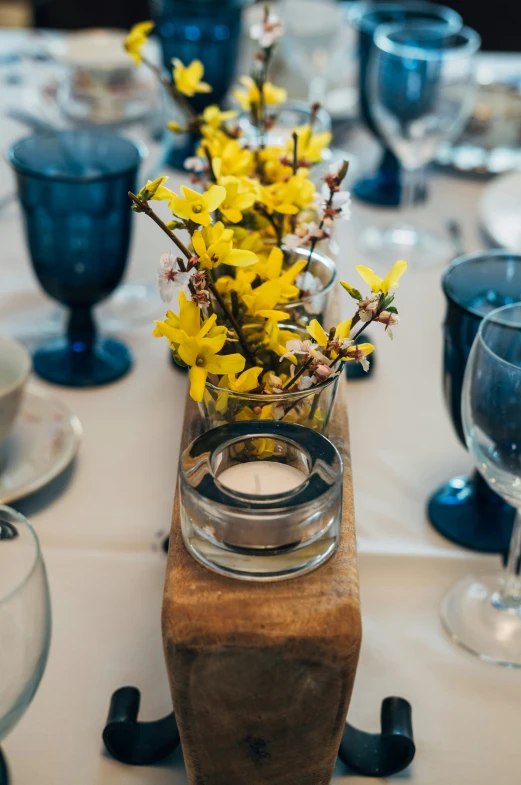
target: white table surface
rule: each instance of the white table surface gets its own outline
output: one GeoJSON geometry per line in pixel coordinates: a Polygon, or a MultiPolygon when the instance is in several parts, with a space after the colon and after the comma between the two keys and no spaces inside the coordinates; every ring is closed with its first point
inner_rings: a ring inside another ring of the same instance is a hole
{"type": "MultiPolygon", "coordinates": [[[[111,386],[84,391],[52,387],[37,379],[36,383],[57,395],[81,418],[85,436],[73,469],[45,490],[15,506],[30,518],[40,537],[50,579],[53,611],[53,635],[48,666],[33,704],[4,744],[15,785],[131,785],[135,783],[186,785],[180,750],[157,767],[131,768],[115,762],[104,754],[101,737],[112,690],[129,683],[142,689],[142,719],[158,719],[171,709],[161,644],[160,612],[166,559],[159,545],[170,524],[187,377],[171,368],[165,344],[152,339],[148,326],[123,336],[136,357],[132,374],[111,386]]],[[[450,545],[429,527],[424,508],[429,494],[450,476],[469,470],[470,460],[456,439],[441,396],[441,325],[444,309],[439,279],[446,259],[437,268],[408,271],[397,298],[402,320],[392,343],[379,334],[377,367],[371,378],[350,385],[349,404],[364,635],[361,657],[349,718],[357,727],[377,731],[380,701],[389,694],[404,696],[412,702],[417,756],[409,771],[397,777],[418,785],[508,785],[521,780],[521,753],[518,730],[521,713],[521,673],[484,664],[451,644],[441,632],[437,607],[444,590],[456,579],[476,569],[496,566],[498,557],[479,557],[450,545]]],[[[23,236],[18,205],[14,202],[0,212],[0,312],[38,292],[23,236]]],[[[443,232],[449,217],[460,219],[469,251],[482,247],[475,212],[483,184],[436,174],[431,177],[430,199],[422,217],[426,224],[443,232]]],[[[135,216],[128,278],[139,280],[154,278],[160,252],[167,249],[162,235],[145,216],[135,216]]],[[[389,223],[395,216],[394,211],[379,211],[354,203],[351,225],[342,226],[338,264],[341,278],[356,282],[355,264],[372,262],[357,251],[357,235],[368,222],[389,223]]],[[[20,102],[20,88],[2,86],[0,93],[0,143],[3,149],[26,129],[3,116],[5,109],[20,102]]],[[[5,161],[0,161],[0,196],[15,185],[5,161]]],[[[378,782],[350,775],[338,764],[334,783],[378,782]]]]}

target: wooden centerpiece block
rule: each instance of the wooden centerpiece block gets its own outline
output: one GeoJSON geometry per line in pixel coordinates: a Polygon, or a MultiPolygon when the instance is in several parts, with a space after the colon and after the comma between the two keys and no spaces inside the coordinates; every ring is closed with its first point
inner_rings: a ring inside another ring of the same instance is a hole
{"type": "MultiPolygon", "coordinates": [[[[361,626],[345,384],[342,379],[328,436],[341,452],[344,462],[343,520],[340,547],[327,563],[310,573],[284,581],[264,583],[232,579],[215,574],[196,562],[184,547],[181,534],[179,490],[175,496],[162,616],[164,649],[172,696],[190,785],[330,785],[354,681],[361,640],[361,626]]],[[[199,433],[201,423],[196,405],[188,397],[181,448],[185,448],[199,433]]]]}

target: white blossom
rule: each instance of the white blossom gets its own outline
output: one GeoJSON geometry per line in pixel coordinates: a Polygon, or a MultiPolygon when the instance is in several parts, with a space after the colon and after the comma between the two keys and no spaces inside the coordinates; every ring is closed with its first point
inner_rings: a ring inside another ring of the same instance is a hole
{"type": "Polygon", "coordinates": [[[189,283],[192,276],[197,273],[197,269],[190,272],[182,271],[176,258],[172,253],[163,253],[160,258],[160,266],[157,277],[160,295],[163,302],[170,303],[175,295],[182,291],[189,296],[189,283]]]}
{"type": "Polygon", "coordinates": [[[284,33],[284,24],[275,14],[270,11],[264,18],[262,22],[253,24],[250,28],[250,37],[259,43],[260,47],[264,49],[270,48],[284,33]]]}
{"type": "Polygon", "coordinates": [[[313,380],[311,376],[305,375],[304,375],[299,379],[298,384],[298,389],[301,390],[306,390],[310,388],[313,384],[313,380]]]}
{"type": "Polygon", "coordinates": [[[319,278],[308,271],[299,274],[295,281],[295,285],[303,292],[309,295],[315,294],[323,288],[322,283],[319,278]]]}
{"type": "Polygon", "coordinates": [[[207,164],[203,159],[196,156],[192,156],[185,159],[184,164],[184,168],[189,171],[192,171],[198,173],[206,172],[207,164]]]}

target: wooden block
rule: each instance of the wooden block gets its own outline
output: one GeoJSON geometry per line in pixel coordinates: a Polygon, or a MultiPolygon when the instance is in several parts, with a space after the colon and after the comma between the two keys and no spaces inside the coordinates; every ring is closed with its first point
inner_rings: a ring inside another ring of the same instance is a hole
{"type": "MultiPolygon", "coordinates": [[[[343,524],[340,547],[335,555],[320,568],[304,576],[273,583],[259,583],[234,580],[210,572],[193,559],[182,544],[178,492],[175,499],[163,605],[163,641],[170,684],[190,785],[329,785],[340,744],[356,670],[361,639],[361,627],[345,385],[342,378],[329,436],[342,452],[345,463],[343,524]]],[[[189,398],[186,406],[182,449],[197,435],[200,422],[196,406],[189,398]]]]}

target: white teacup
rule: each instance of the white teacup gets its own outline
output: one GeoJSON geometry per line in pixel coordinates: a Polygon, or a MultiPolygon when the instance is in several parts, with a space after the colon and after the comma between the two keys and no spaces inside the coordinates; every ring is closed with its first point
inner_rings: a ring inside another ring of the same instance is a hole
{"type": "Polygon", "coordinates": [[[6,439],[13,426],[21,404],[24,388],[30,374],[32,365],[30,355],[21,343],[13,339],[5,337],[0,337],[0,444],[6,439]]]}

